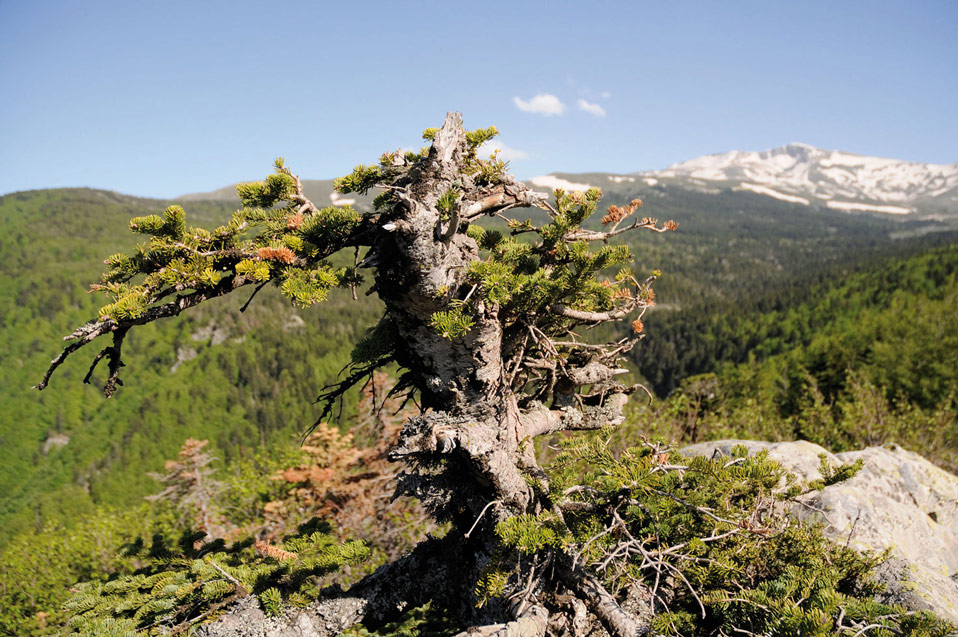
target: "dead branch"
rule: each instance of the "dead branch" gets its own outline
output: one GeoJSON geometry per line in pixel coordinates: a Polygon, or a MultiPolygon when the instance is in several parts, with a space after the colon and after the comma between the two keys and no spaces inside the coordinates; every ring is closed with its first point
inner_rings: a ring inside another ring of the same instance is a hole
{"type": "MultiPolygon", "coordinates": [[[[568,558],[562,556],[557,561],[557,572],[563,583],[579,597],[599,619],[605,628],[615,637],[637,637],[648,634],[651,629],[651,623],[641,623],[623,610],[613,596],[607,591],[599,580],[585,571],[582,567],[569,565],[568,558]]],[[[652,616],[650,608],[648,615],[652,616]]]]}
{"type": "Polygon", "coordinates": [[[600,405],[589,405],[559,409],[550,409],[540,404],[534,406],[523,414],[521,419],[526,435],[532,438],[562,431],[576,431],[595,430],[620,424],[625,421],[621,411],[629,398],[623,393],[613,393],[600,405]]]}
{"type": "MultiPolygon", "coordinates": [[[[184,310],[209,300],[229,293],[239,287],[252,283],[252,281],[239,277],[227,276],[216,286],[177,296],[176,299],[162,305],[151,307],[138,317],[117,321],[111,318],[91,321],[78,328],[63,339],[77,341],[68,346],[52,361],[41,381],[33,387],[39,391],[46,388],[53,373],[72,353],[106,333],[120,333],[120,343],[127,332],[133,326],[146,324],[159,319],[177,316],[184,310]]],[[[104,390],[105,396],[110,397],[115,389],[117,381],[114,370],[122,366],[119,356],[119,344],[115,340],[114,353],[103,352],[94,360],[94,365],[104,356],[110,356],[110,365],[111,373],[104,390]]]]}

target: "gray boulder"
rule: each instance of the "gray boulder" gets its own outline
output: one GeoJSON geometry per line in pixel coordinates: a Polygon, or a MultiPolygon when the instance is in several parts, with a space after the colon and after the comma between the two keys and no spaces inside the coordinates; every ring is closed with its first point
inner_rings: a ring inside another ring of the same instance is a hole
{"type": "Polygon", "coordinates": [[[729,455],[735,445],[742,444],[752,453],[767,449],[770,457],[805,481],[821,479],[819,455],[824,453],[832,466],[864,460],[863,469],[851,479],[802,496],[793,510],[794,515],[804,521],[823,524],[825,536],[859,550],[882,552],[889,549],[892,557],[877,569],[876,577],[887,586],[883,601],[902,604],[913,610],[931,610],[945,619],[958,623],[958,477],[942,470],[920,456],[894,444],[835,454],[807,441],[773,443],[735,440],[698,443],[680,450],[687,455],[729,455]]]}

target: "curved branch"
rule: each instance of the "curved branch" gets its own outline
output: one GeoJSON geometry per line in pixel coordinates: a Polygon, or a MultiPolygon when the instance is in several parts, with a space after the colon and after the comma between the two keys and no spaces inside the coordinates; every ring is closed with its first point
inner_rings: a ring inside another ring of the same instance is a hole
{"type": "MultiPolygon", "coordinates": [[[[162,318],[177,316],[184,310],[216,297],[222,296],[238,288],[253,282],[242,277],[227,276],[214,287],[179,296],[167,303],[149,308],[138,317],[117,321],[111,318],[91,321],[78,328],[63,340],[77,340],[68,346],[52,361],[41,381],[32,388],[39,390],[46,388],[53,373],[72,353],[106,333],[122,334],[117,342],[115,335],[114,347],[106,349],[95,358],[93,366],[105,356],[110,356],[111,376],[104,388],[104,395],[111,397],[117,381],[115,372],[122,364],[119,355],[119,345],[128,330],[133,326],[146,324],[162,318]]],[[[91,376],[88,372],[86,380],[91,376]]]]}
{"type": "Polygon", "coordinates": [[[652,219],[645,219],[641,221],[636,220],[632,225],[607,231],[595,231],[584,229],[579,229],[565,235],[565,241],[572,241],[582,240],[589,241],[604,241],[622,233],[637,229],[646,229],[658,233],[662,233],[674,230],[674,222],[668,222],[667,226],[659,227],[656,226],[656,220],[652,219]]]}
{"type": "Polygon", "coordinates": [[[562,304],[553,304],[548,308],[553,314],[583,322],[592,323],[599,323],[613,321],[622,319],[638,307],[642,302],[637,298],[616,309],[603,312],[596,312],[572,309],[562,304]]]}
{"type": "Polygon", "coordinates": [[[507,181],[505,185],[494,190],[490,193],[466,207],[461,216],[463,221],[471,221],[485,215],[494,215],[503,210],[515,207],[536,207],[544,209],[549,209],[542,194],[530,189],[520,182],[507,181]]]}
{"type": "Polygon", "coordinates": [[[284,166],[280,169],[286,174],[293,178],[295,186],[296,192],[289,197],[289,201],[299,204],[299,208],[297,210],[297,214],[310,215],[319,211],[314,203],[306,197],[304,191],[300,177],[294,174],[284,166]]]}

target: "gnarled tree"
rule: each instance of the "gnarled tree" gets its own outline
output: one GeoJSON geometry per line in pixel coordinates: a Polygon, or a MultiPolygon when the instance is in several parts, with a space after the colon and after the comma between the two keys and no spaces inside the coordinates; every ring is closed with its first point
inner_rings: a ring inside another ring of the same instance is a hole
{"type": "MultiPolygon", "coordinates": [[[[450,521],[452,530],[442,539],[430,539],[345,592],[328,591],[313,606],[290,617],[287,634],[333,634],[360,620],[372,625],[432,600],[456,611],[475,634],[584,634],[597,622],[615,636],[648,633],[652,616],[683,595],[705,611],[705,604],[767,606],[747,598],[702,600],[674,560],[694,560],[705,542],[721,543],[741,532],[770,534],[754,494],[775,485],[780,474],[767,471],[753,484],[747,513],[735,504],[741,495],[706,482],[682,481],[687,468],[654,449],[613,465],[600,446],[577,449],[578,458],[590,460],[590,484],[553,483],[536,461],[535,439],[562,431],[594,430],[622,423],[624,405],[638,385],[624,384],[620,362],[638,336],[600,345],[582,340],[589,326],[630,319],[635,333],[641,332],[641,314],[653,303],[652,276],[638,278],[626,265],[633,259],[627,247],[607,243],[625,231],[665,232],[676,225],[634,215],[641,202],[609,209],[600,226],[581,225],[595,212],[601,192],[556,192],[548,199],[507,175],[503,161],[479,156],[479,147],[496,133],[494,128],[465,132],[460,114],[450,113],[441,128],[424,131],[431,144],[420,152],[387,152],[376,166],[361,166],[335,184],[339,193],[378,191],[373,211],[361,214],[348,206],[320,208],[306,198],[299,180],[280,160],[267,180],[238,186],[243,206],[226,225],[212,230],[187,227],[182,207],[132,221],[131,228],[150,237],[133,255],[114,254],[99,289],[113,296],[97,317],[65,338],[72,341],[52,363],[39,388],[68,356],[104,334],[113,341],[95,356],[87,382],[100,360],[107,359],[106,396],[118,389],[123,339],[131,328],[160,319],[237,290],[275,284],[299,306],[323,301],[333,286],[358,287],[371,272],[371,287],[386,306],[383,318],[356,347],[345,379],[321,395],[329,403],[385,365],[395,363],[403,371],[395,391],[410,393],[422,408],[420,414],[407,420],[389,458],[407,463],[396,493],[417,496],[438,520],[450,521]],[[695,492],[721,494],[728,514],[694,504],[695,492]],[[325,260],[343,250],[354,251],[354,267],[335,268],[325,260]],[[540,223],[514,217],[511,210],[538,207],[540,223]],[[668,523],[690,539],[662,544],[668,523]],[[636,498],[638,492],[659,497],[655,506],[636,498]],[[679,484],[691,489],[688,496],[675,495],[679,484]]],[[[227,615],[206,634],[230,634],[239,620],[227,615]]]]}

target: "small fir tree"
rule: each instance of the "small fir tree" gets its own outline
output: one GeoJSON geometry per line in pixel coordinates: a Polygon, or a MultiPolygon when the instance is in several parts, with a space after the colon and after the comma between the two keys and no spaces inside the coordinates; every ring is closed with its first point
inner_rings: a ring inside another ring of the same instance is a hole
{"type": "Polygon", "coordinates": [[[217,496],[223,491],[223,484],[211,477],[217,471],[209,466],[216,458],[203,450],[210,441],[188,438],[179,452],[179,459],[165,462],[166,474],[150,473],[151,477],[167,486],[159,493],[146,497],[152,501],[166,501],[172,503],[181,513],[187,523],[197,530],[215,537],[223,537],[223,529],[221,515],[215,503],[217,496]]]}

